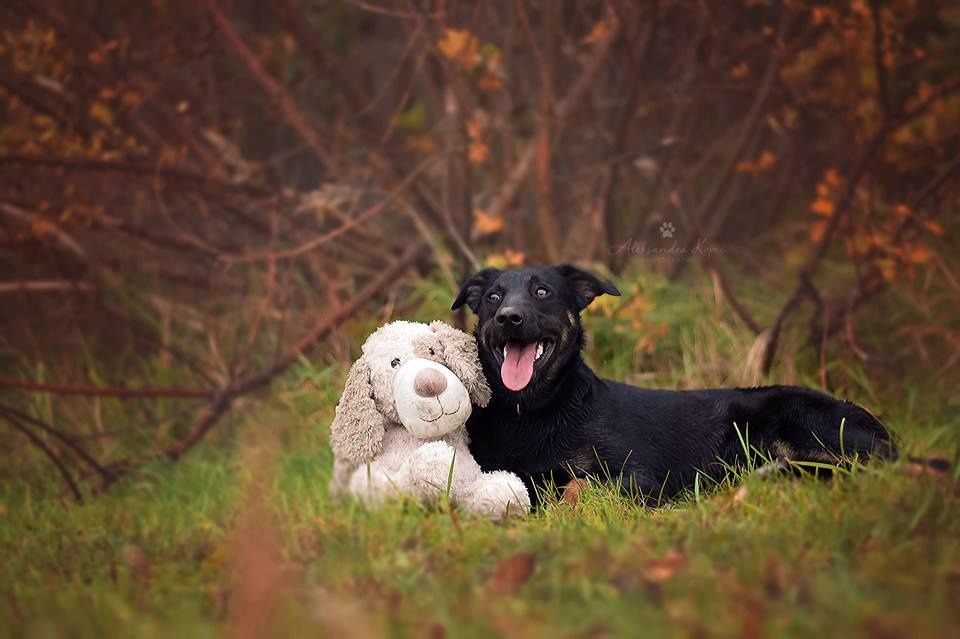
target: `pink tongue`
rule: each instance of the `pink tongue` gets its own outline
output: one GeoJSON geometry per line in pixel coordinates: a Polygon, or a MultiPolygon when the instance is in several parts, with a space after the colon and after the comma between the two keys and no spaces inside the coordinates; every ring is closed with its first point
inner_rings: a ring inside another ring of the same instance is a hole
{"type": "Polygon", "coordinates": [[[504,385],[511,390],[520,391],[529,383],[533,373],[533,364],[536,356],[537,342],[525,344],[512,341],[507,343],[505,357],[501,369],[501,375],[504,385]]]}

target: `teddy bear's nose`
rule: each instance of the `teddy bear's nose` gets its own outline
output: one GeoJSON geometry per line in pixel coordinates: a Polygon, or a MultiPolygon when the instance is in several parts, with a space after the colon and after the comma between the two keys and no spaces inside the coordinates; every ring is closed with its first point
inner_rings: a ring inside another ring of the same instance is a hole
{"type": "Polygon", "coordinates": [[[447,385],[446,379],[442,373],[432,368],[425,368],[417,373],[414,379],[414,389],[417,395],[424,397],[437,397],[446,389],[447,385]]]}

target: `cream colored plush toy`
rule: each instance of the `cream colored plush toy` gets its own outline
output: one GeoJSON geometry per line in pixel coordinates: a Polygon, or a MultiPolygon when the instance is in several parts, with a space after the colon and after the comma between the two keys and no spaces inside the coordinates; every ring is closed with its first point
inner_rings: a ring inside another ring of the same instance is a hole
{"type": "Polygon", "coordinates": [[[389,498],[408,496],[425,503],[439,499],[449,489],[450,501],[467,512],[498,520],[510,515],[525,515],[531,507],[527,489],[516,475],[503,471],[483,472],[468,450],[465,424],[474,404],[484,406],[490,401],[490,390],[483,375],[474,338],[442,322],[427,324],[396,320],[377,329],[362,346],[362,356],[351,366],[331,429],[331,443],[335,460],[331,489],[334,493],[348,493],[374,504],[389,498]]]}

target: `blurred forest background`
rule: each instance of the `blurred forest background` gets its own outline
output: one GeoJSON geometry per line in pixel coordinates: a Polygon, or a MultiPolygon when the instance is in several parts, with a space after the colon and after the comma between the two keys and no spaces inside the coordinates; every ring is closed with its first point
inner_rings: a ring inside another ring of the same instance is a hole
{"type": "MultiPolygon", "coordinates": [[[[811,347],[823,387],[831,387],[825,361],[852,361],[898,374],[902,362],[887,349],[898,344],[934,388],[952,392],[960,359],[960,261],[957,243],[960,161],[960,4],[943,0],[766,1],[624,0],[593,1],[323,0],[82,1],[4,0],[0,12],[0,423],[17,436],[0,438],[0,455],[54,465],[77,500],[157,458],[178,458],[212,431],[229,412],[309,354],[347,363],[355,339],[345,321],[412,314],[410,291],[426,280],[446,302],[463,276],[479,266],[578,261],[625,283],[653,276],[691,287],[705,282],[751,340],[749,375],[716,380],[758,382],[796,349],[811,347]],[[890,304],[910,309],[909,322],[879,324],[890,304]]],[[[639,371],[670,323],[648,321],[642,288],[600,310],[632,327],[627,353],[639,371]]],[[[3,464],[8,479],[24,469],[3,464]]]]}

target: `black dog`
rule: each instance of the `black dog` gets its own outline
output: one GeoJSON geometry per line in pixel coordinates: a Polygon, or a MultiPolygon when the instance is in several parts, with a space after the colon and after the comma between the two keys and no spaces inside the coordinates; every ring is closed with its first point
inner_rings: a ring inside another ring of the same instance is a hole
{"type": "Polygon", "coordinates": [[[689,391],[650,390],[598,378],[580,358],[584,340],[579,314],[597,295],[620,295],[615,286],[571,265],[504,270],[487,268],[466,281],[452,308],[468,305],[480,317],[475,332],[483,368],[494,394],[488,407],[474,411],[467,425],[471,441],[470,450],[484,470],[510,470],[524,479],[534,496],[548,486],[561,486],[574,477],[587,475],[611,479],[648,501],[669,498],[692,486],[698,473],[704,478],[720,481],[729,468],[767,460],[786,466],[789,461],[835,464],[848,457],[896,457],[887,428],[863,408],[809,389],[785,386],[689,391]]]}

